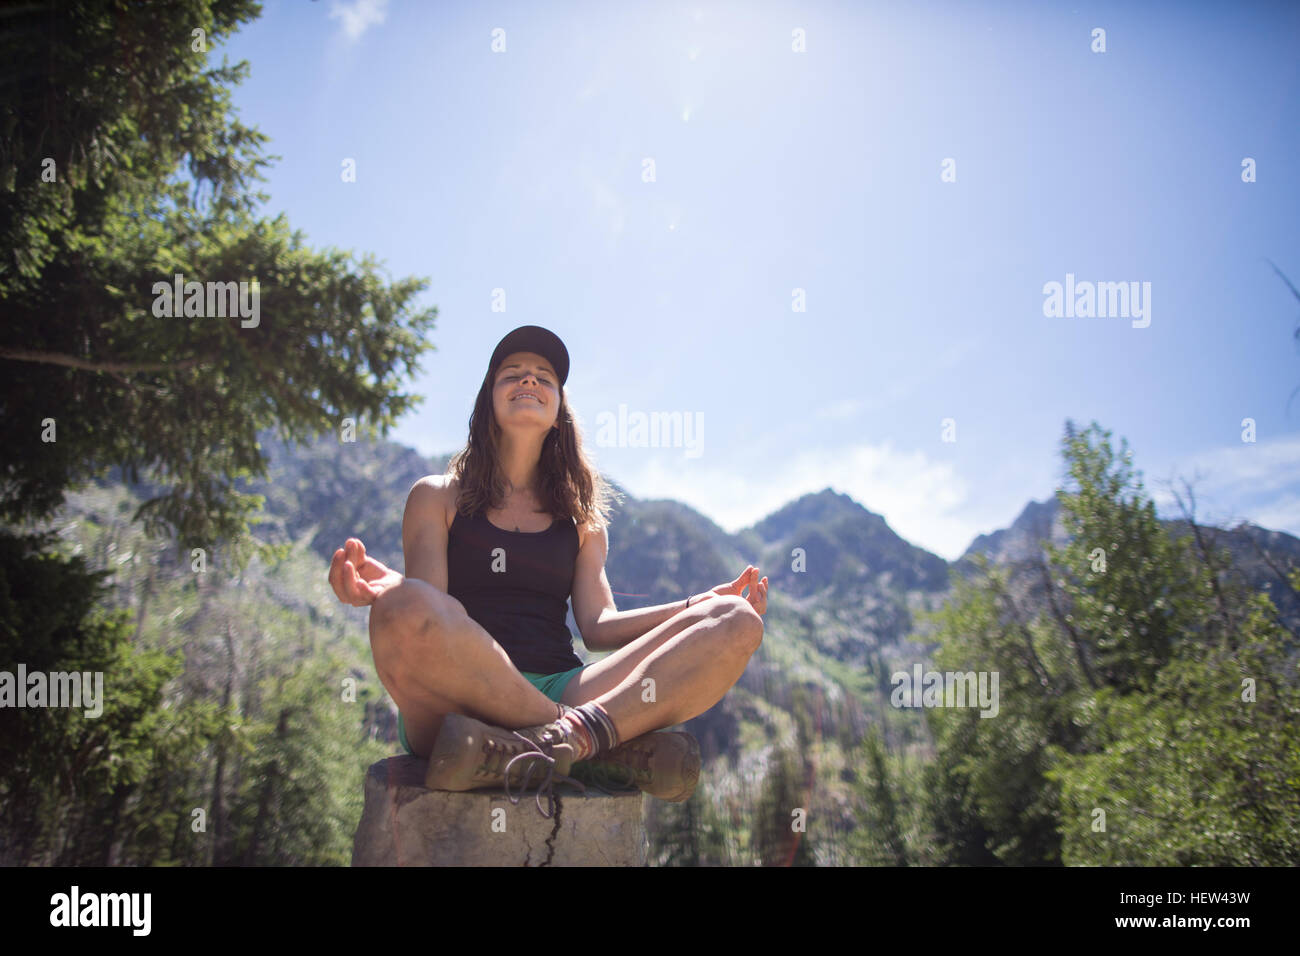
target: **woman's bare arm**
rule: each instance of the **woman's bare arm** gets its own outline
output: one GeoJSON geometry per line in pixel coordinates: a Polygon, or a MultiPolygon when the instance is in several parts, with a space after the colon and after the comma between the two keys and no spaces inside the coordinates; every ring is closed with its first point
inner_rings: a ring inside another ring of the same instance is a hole
{"type": "Polygon", "coordinates": [[[574,616],[586,647],[593,651],[614,650],[635,640],[685,608],[686,598],[672,604],[621,611],[617,609],[604,567],[608,548],[607,532],[603,528],[597,532],[589,532],[577,558],[572,594],[574,616]]]}
{"type": "Polygon", "coordinates": [[[409,494],[404,514],[402,533],[405,572],[406,576],[420,579],[446,593],[448,585],[448,569],[447,565],[448,533],[445,519],[447,500],[450,490],[446,483],[446,476],[429,476],[415,483],[409,494]]]}

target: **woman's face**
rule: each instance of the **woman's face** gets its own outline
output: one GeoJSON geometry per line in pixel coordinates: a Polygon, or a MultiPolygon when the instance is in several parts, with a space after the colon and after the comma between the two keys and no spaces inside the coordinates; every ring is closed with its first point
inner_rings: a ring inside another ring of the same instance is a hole
{"type": "Polygon", "coordinates": [[[493,405],[498,424],[504,429],[513,428],[549,429],[557,422],[560,399],[558,378],[549,362],[541,355],[529,352],[517,352],[507,356],[496,371],[493,389],[493,405]]]}

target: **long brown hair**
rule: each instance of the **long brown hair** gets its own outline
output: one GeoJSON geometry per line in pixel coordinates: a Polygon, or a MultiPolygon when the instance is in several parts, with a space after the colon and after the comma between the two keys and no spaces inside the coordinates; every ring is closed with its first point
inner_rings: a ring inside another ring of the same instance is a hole
{"type": "MultiPolygon", "coordinates": [[[[581,433],[575,421],[561,384],[558,388],[560,399],[556,428],[551,428],[543,443],[538,464],[541,503],[552,515],[572,518],[581,527],[594,532],[608,523],[610,506],[623,498],[601,475],[584,451],[581,433]]],[[[499,368],[490,368],[484,378],[469,420],[469,435],[466,446],[451,458],[445,473],[455,477],[458,483],[457,510],[468,517],[482,510],[499,508],[505,500],[506,480],[500,467],[498,450],[501,431],[495,417],[493,402],[494,379],[499,368]]]]}

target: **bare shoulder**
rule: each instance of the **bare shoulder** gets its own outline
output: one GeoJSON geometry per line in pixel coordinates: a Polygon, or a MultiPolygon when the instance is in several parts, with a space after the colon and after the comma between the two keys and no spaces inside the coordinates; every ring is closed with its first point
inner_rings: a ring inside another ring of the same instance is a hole
{"type": "Polygon", "coordinates": [[[422,488],[429,489],[425,494],[432,492],[431,498],[441,510],[444,527],[450,529],[455,509],[459,487],[459,483],[454,476],[443,474],[425,476],[418,480],[411,489],[411,494],[422,488]]]}
{"type": "Polygon", "coordinates": [[[606,527],[602,526],[593,531],[586,525],[578,523],[577,528],[579,539],[579,548],[580,552],[590,540],[598,551],[607,551],[608,543],[606,527]]]}

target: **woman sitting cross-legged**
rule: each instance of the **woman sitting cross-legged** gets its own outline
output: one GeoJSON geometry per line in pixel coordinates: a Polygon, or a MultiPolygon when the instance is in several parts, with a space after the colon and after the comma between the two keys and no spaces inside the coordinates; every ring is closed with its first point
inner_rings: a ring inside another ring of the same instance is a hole
{"type": "Polygon", "coordinates": [[[568,376],[568,353],[558,336],[535,325],[508,333],[494,351],[471,416],[467,446],[452,459],[446,475],[423,478],[410,490],[403,521],[404,577],[369,556],[355,537],[335,552],[328,578],[342,602],[371,608],[369,628],[376,671],[399,709],[399,736],[408,751],[429,758],[428,787],[448,790],[539,785],[547,794],[554,775],[622,780],[664,800],[687,800],[695,787],[700,761],[698,743],[688,734],[661,731],[710,709],[736,683],[762,639],[768,584],[751,565],[736,579],[673,604],[618,611],[604,569],[607,552],[606,513],[613,492],[587,459],[562,387],[568,376]],[[565,615],[568,599],[586,648],[613,652],[585,667],[573,651],[565,615]]]}

